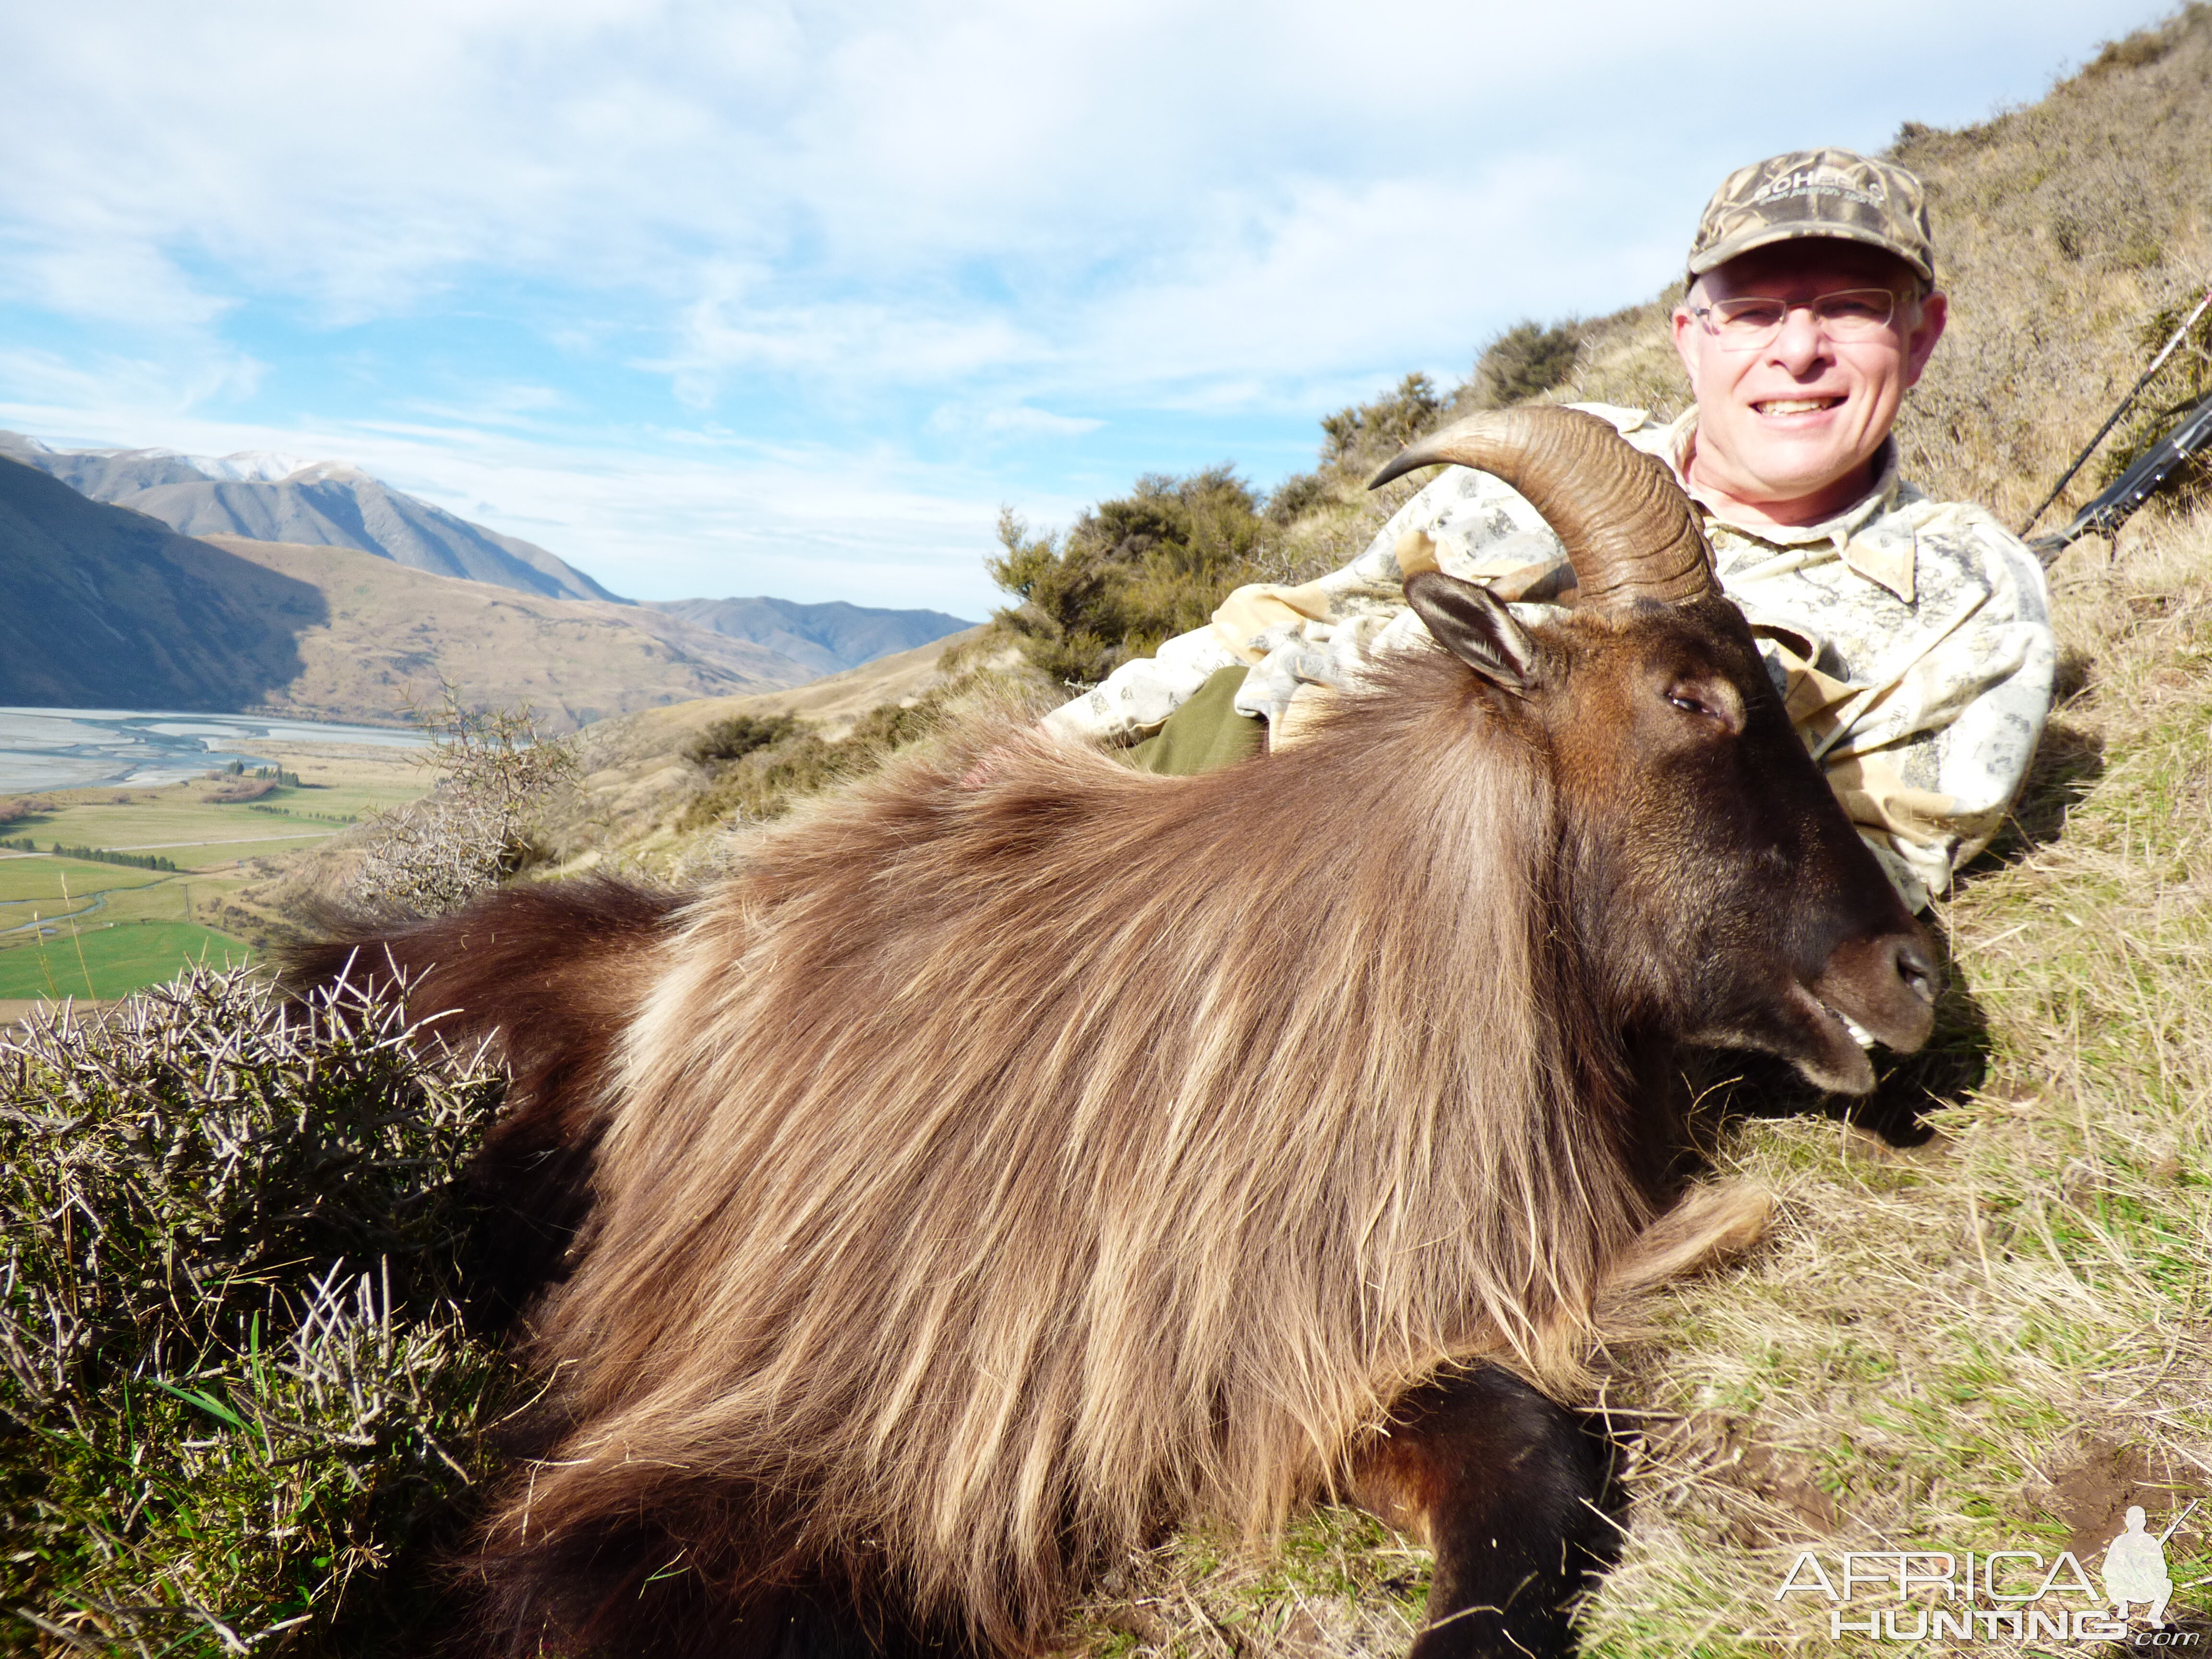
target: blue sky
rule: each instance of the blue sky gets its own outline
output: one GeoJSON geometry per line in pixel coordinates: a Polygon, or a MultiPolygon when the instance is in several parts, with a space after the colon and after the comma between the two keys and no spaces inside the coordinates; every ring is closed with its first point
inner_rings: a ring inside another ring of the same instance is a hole
{"type": "Polygon", "coordinates": [[[1449,384],[1499,328],[1640,300],[1674,274],[1703,198],[1734,164],[1814,143],[1880,148],[1905,119],[1954,126],[2036,98],[2109,39],[2170,9],[2124,0],[1872,0],[1848,8],[1737,3],[1162,4],[1147,0],[715,5],[606,0],[384,0],[378,3],[13,5],[0,97],[0,424],[58,443],[331,455],[571,560],[618,592],[649,599],[759,593],[983,613],[995,599],[981,567],[1001,503],[1052,526],[1146,472],[1231,460],[1261,487],[1312,463],[1320,416],[1421,368],[1449,384]]]}

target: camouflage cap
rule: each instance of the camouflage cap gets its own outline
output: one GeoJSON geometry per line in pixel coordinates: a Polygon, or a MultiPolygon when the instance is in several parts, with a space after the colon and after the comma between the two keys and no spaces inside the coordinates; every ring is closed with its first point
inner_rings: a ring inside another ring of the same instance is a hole
{"type": "Polygon", "coordinates": [[[1739,169],[1724,181],[1705,209],[1689,257],[1688,270],[1692,279],[1752,249],[1798,238],[1841,239],[1875,246],[1901,258],[1925,281],[1934,281],[1935,257],[1923,188],[1917,175],[1896,164],[1840,149],[1825,148],[1778,155],[1739,169]]]}

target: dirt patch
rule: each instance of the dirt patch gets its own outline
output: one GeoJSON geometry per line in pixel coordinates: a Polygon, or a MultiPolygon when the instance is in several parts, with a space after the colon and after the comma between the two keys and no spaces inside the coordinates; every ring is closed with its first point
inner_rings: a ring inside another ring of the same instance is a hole
{"type": "MultiPolygon", "coordinates": [[[[2076,1461],[2056,1472],[2050,1486],[2032,1486],[2027,1495],[2031,1506],[2063,1522],[2071,1529],[2068,1547],[2084,1564],[2094,1565],[2113,1538],[2125,1529],[2127,1509],[2136,1504],[2145,1509],[2148,1530],[2160,1533],[2186,1506],[2193,1490],[2205,1486],[2204,1477],[2173,1458],[2092,1437],[2076,1461]]],[[[2203,1534],[2208,1517],[2201,1505],[2169,1546],[2170,1557],[2203,1534]]]]}
{"type": "Polygon", "coordinates": [[[1820,1486],[1814,1461],[1805,1454],[1755,1442],[1751,1421],[1723,1413],[1705,1412],[1674,1420],[1672,1424],[1646,1432],[1649,1451],[1672,1469],[1692,1468],[1708,1480],[1750,1499],[1736,1507],[1725,1528],[1732,1541],[1747,1549],[1836,1534],[1844,1519],[1832,1495],[1820,1486]]]}

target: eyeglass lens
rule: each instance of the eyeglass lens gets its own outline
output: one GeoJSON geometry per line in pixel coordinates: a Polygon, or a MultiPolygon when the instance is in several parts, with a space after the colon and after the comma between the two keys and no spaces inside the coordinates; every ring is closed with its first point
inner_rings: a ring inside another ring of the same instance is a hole
{"type": "Polygon", "coordinates": [[[1726,343],[1748,347],[1765,343],[1779,333],[1790,309],[1808,308],[1830,339],[1846,341],[1873,337],[1890,324],[1896,299],[1891,289],[1875,288],[1834,291],[1797,304],[1774,298],[1748,296],[1720,301],[1706,309],[1707,327],[1726,343]]]}

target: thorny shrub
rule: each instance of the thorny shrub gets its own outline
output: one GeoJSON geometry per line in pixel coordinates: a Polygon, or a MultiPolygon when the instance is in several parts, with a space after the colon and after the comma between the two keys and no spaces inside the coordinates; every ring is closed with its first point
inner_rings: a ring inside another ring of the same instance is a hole
{"type": "Polygon", "coordinates": [[[550,796],[574,781],[578,765],[571,745],[539,737],[530,709],[483,711],[464,707],[453,684],[444,683],[439,704],[421,720],[434,739],[426,762],[441,775],[430,794],[373,817],[370,840],[351,882],[349,899],[374,915],[434,916],[459,908],[472,896],[548,857],[537,822],[550,796]]]}
{"type": "Polygon", "coordinates": [[[467,1213],[455,1177],[500,1099],[501,1076],[483,1055],[416,1042],[400,1012],[343,988],[297,1005],[248,972],[199,969],[92,1018],[55,1010],[0,1041],[0,1649],[149,1655],[313,1650],[342,1617],[354,1627],[401,1615],[379,1583],[379,1568],[450,1520],[455,1501],[481,1474],[475,1430],[513,1386],[506,1361],[465,1331],[456,1302],[467,1213]]]}

